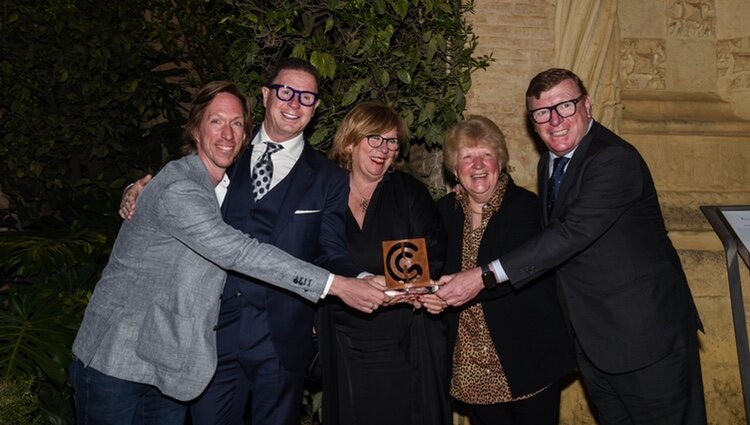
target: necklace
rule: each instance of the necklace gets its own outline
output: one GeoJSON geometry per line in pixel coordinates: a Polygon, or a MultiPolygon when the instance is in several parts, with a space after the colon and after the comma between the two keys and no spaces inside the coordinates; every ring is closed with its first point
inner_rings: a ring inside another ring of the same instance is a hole
{"type": "Polygon", "coordinates": [[[359,194],[362,199],[359,205],[361,209],[363,214],[366,214],[367,210],[369,206],[369,200],[352,181],[351,185],[359,194]]]}

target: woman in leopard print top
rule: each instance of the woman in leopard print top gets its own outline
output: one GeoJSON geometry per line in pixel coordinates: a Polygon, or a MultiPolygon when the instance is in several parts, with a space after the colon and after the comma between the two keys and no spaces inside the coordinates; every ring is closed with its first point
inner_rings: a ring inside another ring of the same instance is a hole
{"type": "MultiPolygon", "coordinates": [[[[472,425],[503,424],[553,425],[558,423],[561,380],[574,366],[573,353],[553,279],[545,278],[515,293],[509,285],[499,285],[491,289],[484,289],[472,300],[460,307],[446,311],[445,318],[448,325],[449,356],[452,360],[450,392],[453,398],[466,405],[472,425]]],[[[445,273],[453,273],[487,263],[524,242],[540,230],[536,195],[515,185],[507,170],[508,154],[503,134],[491,120],[475,115],[454,126],[447,132],[444,148],[445,168],[456,177],[462,189],[443,198],[438,205],[447,235],[447,252],[445,273]]],[[[439,312],[445,303],[431,295],[421,297],[430,312],[439,312]]]]}

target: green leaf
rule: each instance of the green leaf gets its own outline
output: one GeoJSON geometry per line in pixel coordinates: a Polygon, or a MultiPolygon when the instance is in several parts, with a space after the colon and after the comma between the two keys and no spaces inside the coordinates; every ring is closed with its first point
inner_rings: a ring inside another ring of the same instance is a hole
{"type": "Polygon", "coordinates": [[[411,110],[407,110],[401,113],[401,115],[404,122],[407,127],[411,127],[413,125],[414,121],[414,115],[412,111],[411,110]]]}
{"type": "Polygon", "coordinates": [[[335,75],[336,67],[336,63],[335,59],[331,54],[322,52],[317,50],[312,52],[310,59],[310,61],[318,70],[322,78],[323,77],[332,79],[335,75]]]}
{"type": "Polygon", "coordinates": [[[8,300],[10,304],[8,309],[0,309],[0,377],[4,380],[11,378],[35,373],[37,366],[58,386],[62,386],[66,379],[66,370],[71,360],[70,350],[77,328],[77,324],[81,317],[82,307],[75,314],[63,305],[68,299],[46,291],[26,291],[14,293],[8,300]]]}
{"type": "Polygon", "coordinates": [[[427,44],[426,52],[425,53],[425,57],[427,62],[431,62],[433,60],[434,56],[437,51],[438,47],[438,43],[436,39],[435,38],[431,38],[427,44]]]}
{"type": "Polygon", "coordinates": [[[341,101],[341,106],[346,106],[350,105],[356,101],[361,93],[364,86],[368,83],[366,79],[359,79],[355,84],[351,85],[347,91],[344,95],[341,101]]]}
{"type": "Polygon", "coordinates": [[[328,137],[329,131],[327,128],[317,128],[309,138],[309,142],[312,146],[316,146],[322,144],[326,139],[328,137]]]}
{"type": "Polygon", "coordinates": [[[355,55],[359,54],[357,52],[361,43],[361,39],[354,39],[347,43],[346,50],[347,55],[355,55]]]}
{"type": "Polygon", "coordinates": [[[29,170],[32,175],[37,176],[41,175],[42,171],[42,167],[40,163],[36,161],[32,161],[29,165],[29,170]]]}
{"type": "Polygon", "coordinates": [[[324,33],[327,33],[333,28],[335,21],[333,17],[328,17],[326,20],[324,31],[324,33]]]}
{"type": "Polygon", "coordinates": [[[306,54],[306,45],[301,42],[297,42],[299,43],[296,43],[290,56],[294,58],[305,58],[306,54]]]}
{"type": "Polygon", "coordinates": [[[427,102],[420,112],[419,116],[417,120],[418,123],[423,123],[426,121],[431,121],[434,117],[436,106],[435,102],[427,102]]]}
{"type": "Polygon", "coordinates": [[[390,76],[389,72],[385,69],[381,69],[379,68],[374,71],[377,76],[377,79],[381,87],[386,87],[389,85],[390,81],[390,76]]]}
{"type": "Polygon", "coordinates": [[[398,16],[403,19],[406,15],[409,9],[409,0],[389,0],[389,3],[398,16]]]}
{"type": "Polygon", "coordinates": [[[105,158],[109,152],[109,148],[106,145],[102,144],[98,144],[93,148],[92,153],[94,157],[101,158],[105,158]]]}
{"type": "Polygon", "coordinates": [[[407,85],[411,83],[411,75],[408,71],[404,69],[401,69],[397,71],[397,75],[398,79],[407,85]]]}
{"type": "Polygon", "coordinates": [[[386,5],[384,0],[372,0],[372,3],[375,8],[377,14],[381,15],[385,14],[386,10],[386,5]]]}

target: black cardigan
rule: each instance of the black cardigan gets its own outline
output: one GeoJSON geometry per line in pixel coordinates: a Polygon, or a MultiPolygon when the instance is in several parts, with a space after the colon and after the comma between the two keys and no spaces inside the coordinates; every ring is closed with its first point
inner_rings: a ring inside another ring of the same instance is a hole
{"type": "MultiPolygon", "coordinates": [[[[514,397],[531,393],[542,388],[567,374],[575,367],[574,354],[564,315],[559,303],[554,275],[549,273],[517,292],[508,283],[502,283],[492,290],[482,290],[474,300],[457,309],[452,309],[446,314],[448,354],[450,360],[455,345],[458,325],[458,312],[479,301],[482,305],[489,330],[514,397]]],[[[541,229],[537,195],[515,185],[510,179],[500,208],[490,219],[480,244],[477,265],[486,264],[531,238],[541,229]]],[[[449,274],[461,271],[464,213],[453,193],[439,200],[438,206],[447,238],[447,252],[444,273],[449,274]]]]}

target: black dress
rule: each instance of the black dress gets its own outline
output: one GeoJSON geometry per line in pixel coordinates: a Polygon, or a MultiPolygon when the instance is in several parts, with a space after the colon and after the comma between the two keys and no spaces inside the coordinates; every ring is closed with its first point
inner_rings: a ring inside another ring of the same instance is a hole
{"type": "MultiPolygon", "coordinates": [[[[451,419],[448,392],[448,374],[444,328],[442,321],[422,310],[414,312],[410,304],[402,304],[381,308],[371,315],[357,312],[335,299],[328,299],[321,312],[319,325],[323,371],[323,424],[328,425],[396,425],[449,424],[451,419]]],[[[444,248],[437,209],[426,188],[412,176],[401,172],[393,172],[385,175],[373,193],[361,230],[349,209],[347,216],[348,250],[354,262],[373,274],[383,275],[382,241],[407,238],[426,237],[432,278],[440,276],[443,266],[444,248]]]]}

